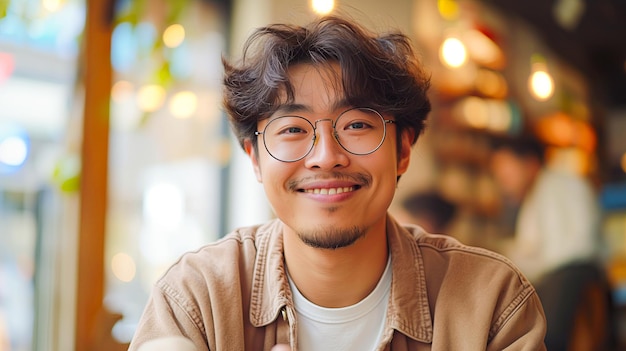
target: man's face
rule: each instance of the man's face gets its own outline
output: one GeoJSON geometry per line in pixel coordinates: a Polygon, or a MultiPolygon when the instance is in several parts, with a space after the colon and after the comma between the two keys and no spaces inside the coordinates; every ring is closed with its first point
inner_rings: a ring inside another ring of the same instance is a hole
{"type": "MultiPolygon", "coordinates": [[[[332,248],[347,246],[368,232],[372,228],[384,231],[386,212],[394,195],[398,176],[406,171],[410,156],[410,134],[403,133],[400,155],[397,149],[396,124],[387,124],[386,138],[378,150],[368,155],[353,155],[342,148],[333,137],[332,123],[340,114],[351,106],[345,106],[341,89],[341,73],[337,65],[331,68],[299,64],[289,68],[289,78],[294,87],[295,99],[293,105],[281,109],[268,119],[259,122],[257,130],[262,131],[271,120],[285,114],[303,116],[316,126],[317,141],[309,154],[301,160],[293,162],[282,162],[273,158],[265,148],[263,138],[259,136],[258,155],[249,141],[245,142],[246,151],[250,155],[258,181],[262,182],[267,196],[275,213],[287,226],[286,234],[295,233],[305,242],[314,247],[332,248]],[[322,119],[329,119],[332,121],[317,121],[322,119]]],[[[393,119],[393,116],[382,116],[386,119],[393,119]]]]}

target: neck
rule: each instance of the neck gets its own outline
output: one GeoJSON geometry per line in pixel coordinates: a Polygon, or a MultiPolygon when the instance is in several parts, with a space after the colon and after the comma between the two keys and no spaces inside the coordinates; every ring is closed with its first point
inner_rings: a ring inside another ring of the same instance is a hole
{"type": "Polygon", "coordinates": [[[284,252],[286,264],[291,278],[302,294],[311,302],[323,307],[334,308],[349,306],[359,302],[373,291],[384,271],[388,257],[388,252],[386,236],[385,220],[377,227],[371,228],[367,234],[348,247],[337,249],[326,249],[314,248],[303,243],[296,233],[285,227],[284,238],[284,252]]]}

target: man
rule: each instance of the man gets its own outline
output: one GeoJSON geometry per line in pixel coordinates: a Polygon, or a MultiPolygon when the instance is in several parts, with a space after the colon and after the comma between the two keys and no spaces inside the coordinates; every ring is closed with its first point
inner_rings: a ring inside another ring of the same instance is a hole
{"type": "Polygon", "coordinates": [[[183,336],[191,340],[198,350],[271,350],[276,344],[289,344],[293,350],[544,350],[545,317],[533,287],[509,261],[494,253],[462,245],[449,237],[429,235],[416,227],[403,228],[387,212],[400,177],[408,168],[411,148],[422,130],[430,105],[427,95],[429,83],[406,36],[399,33],[375,35],[346,18],[324,17],[307,26],[273,25],[258,29],[248,41],[240,64],[225,62],[225,103],[235,134],[251,160],[258,181],[262,183],[277,219],[263,225],[239,229],[220,240],[181,257],[156,284],[130,347],[133,351],[146,341],[158,338],[183,336]]]}
{"type": "Polygon", "coordinates": [[[587,180],[578,174],[546,165],[544,158],[544,147],[541,142],[532,136],[515,137],[494,139],[494,148],[490,165],[494,179],[500,188],[506,201],[519,208],[515,223],[514,241],[506,253],[534,283],[547,273],[566,264],[578,261],[589,261],[598,254],[599,210],[593,188],[587,180]]]}
{"type": "Polygon", "coordinates": [[[599,210],[593,188],[585,178],[573,172],[559,169],[545,162],[543,144],[530,134],[518,137],[496,139],[490,165],[495,181],[500,187],[506,201],[518,208],[513,239],[504,249],[505,255],[513,260],[534,284],[544,305],[548,326],[545,343],[549,350],[605,350],[613,340],[610,288],[602,268],[598,261],[600,248],[599,231],[599,210]]]}

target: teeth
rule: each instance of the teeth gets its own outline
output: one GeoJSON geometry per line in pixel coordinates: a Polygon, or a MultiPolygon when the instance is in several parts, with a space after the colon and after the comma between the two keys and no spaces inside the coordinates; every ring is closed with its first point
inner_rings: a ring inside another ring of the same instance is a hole
{"type": "Polygon", "coordinates": [[[318,194],[327,195],[341,194],[339,193],[349,192],[354,190],[354,187],[343,187],[339,188],[324,188],[308,189],[307,188],[306,193],[318,194]]]}

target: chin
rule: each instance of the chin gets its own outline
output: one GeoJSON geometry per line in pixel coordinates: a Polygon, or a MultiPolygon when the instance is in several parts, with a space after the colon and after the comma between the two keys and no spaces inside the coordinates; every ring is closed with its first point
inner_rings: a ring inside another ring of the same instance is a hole
{"type": "Polygon", "coordinates": [[[321,227],[320,226],[310,229],[303,229],[297,230],[298,237],[307,245],[315,248],[328,249],[337,249],[350,246],[365,235],[367,229],[357,226],[352,226],[344,228],[333,226],[321,227]]]}

